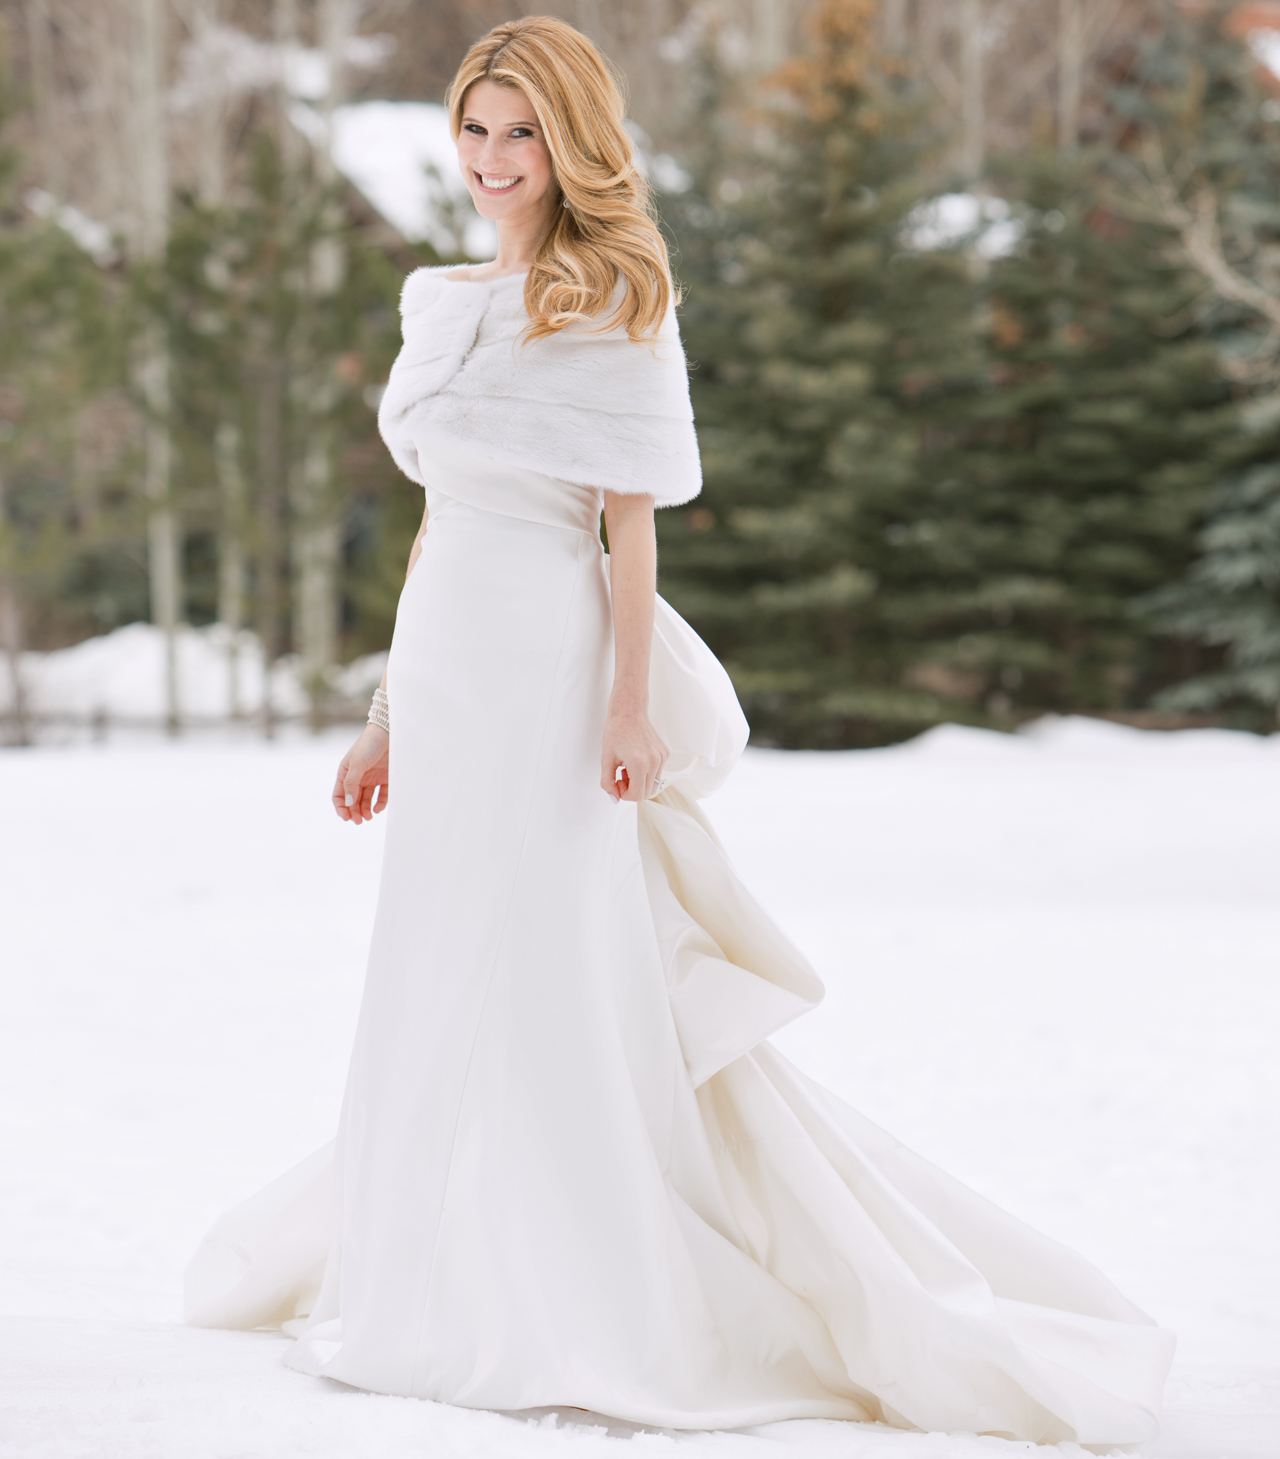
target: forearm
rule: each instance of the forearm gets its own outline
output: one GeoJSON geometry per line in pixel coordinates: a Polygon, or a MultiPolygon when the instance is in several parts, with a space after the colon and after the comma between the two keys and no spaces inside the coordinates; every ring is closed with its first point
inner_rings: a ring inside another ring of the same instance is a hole
{"type": "Polygon", "coordinates": [[[653,518],[653,497],[606,493],[605,516],[609,542],[615,654],[615,672],[609,710],[624,713],[647,712],[650,659],[654,621],[656,584],[656,543],[653,518]]]}

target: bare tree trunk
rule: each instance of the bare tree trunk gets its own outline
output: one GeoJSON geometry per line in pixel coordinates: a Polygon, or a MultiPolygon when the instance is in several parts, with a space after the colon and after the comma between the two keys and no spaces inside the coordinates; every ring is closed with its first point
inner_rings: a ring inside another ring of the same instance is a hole
{"type": "MultiPolygon", "coordinates": [[[[170,364],[168,343],[162,322],[154,320],[143,331],[138,375],[146,411],[144,430],[145,490],[150,505],[148,539],[152,619],[164,636],[165,716],[168,733],[177,734],[181,726],[177,658],[177,632],[181,611],[181,547],[172,489],[170,414],[170,364]]],[[[136,165],[135,244],[139,258],[149,264],[162,263],[167,245],[169,191],[165,88],[167,0],[132,0],[133,30],[133,140],[136,165]]]]}
{"type": "Polygon", "coordinates": [[[1084,0],[1059,0],[1058,69],[1058,147],[1063,152],[1074,151],[1078,143],[1080,110],[1085,52],[1085,29],[1084,0]]]}
{"type": "MultiPolygon", "coordinates": [[[[226,155],[226,121],[227,99],[210,86],[203,94],[197,137],[197,175],[200,200],[207,206],[218,207],[225,201],[227,164],[226,155]]],[[[197,45],[207,42],[220,23],[220,0],[192,0],[192,29],[197,45]]]]}
{"type": "Polygon", "coordinates": [[[62,150],[59,144],[59,109],[53,45],[53,30],[47,0],[26,0],[25,11],[32,98],[38,137],[38,162],[42,185],[60,201],[65,201],[67,184],[62,150]]]}
{"type": "MultiPolygon", "coordinates": [[[[285,647],[288,592],[286,514],[293,474],[287,454],[286,423],[292,347],[298,344],[266,328],[257,418],[257,613],[263,657],[262,725],[265,737],[274,738],[278,719],[271,679],[285,647]]],[[[291,209],[303,158],[304,139],[288,117],[292,99],[288,84],[289,59],[300,43],[298,0],[271,0],[271,24],[280,62],[274,92],[277,149],[283,209],[291,209]]]]}
{"type": "Polygon", "coordinates": [[[908,38],[908,0],[883,0],[881,11],[881,30],[884,46],[887,51],[901,54],[907,50],[908,38]]]}
{"type": "MultiPolygon", "coordinates": [[[[339,524],[332,519],[332,480],[330,432],[321,428],[308,443],[297,481],[294,551],[295,585],[295,615],[303,681],[311,700],[313,727],[320,728],[324,720],[324,706],[329,690],[328,672],[336,662],[338,626],[337,582],[341,539],[339,524]]],[[[323,403],[313,397],[312,405],[318,407],[323,403]]]]}
{"type": "Polygon", "coordinates": [[[275,736],[277,717],[272,691],[272,675],[283,648],[284,585],[282,578],[283,496],[284,368],[280,342],[272,336],[264,344],[257,402],[258,527],[257,594],[258,624],[263,656],[263,733],[268,739],[275,736]]]}
{"type": "Polygon", "coordinates": [[[74,440],[72,470],[73,494],[78,524],[81,529],[91,531],[97,526],[100,513],[100,504],[91,443],[91,417],[89,407],[81,407],[76,413],[74,425],[74,440]]]}
{"type": "Polygon", "coordinates": [[[181,610],[180,538],[172,497],[172,447],[170,431],[170,356],[163,326],[154,321],[144,329],[138,379],[145,405],[144,435],[144,479],[146,496],[151,505],[148,522],[148,547],[152,621],[162,630],[164,651],[165,720],[168,734],[180,733],[180,704],[177,655],[177,636],[181,610]]]}
{"type": "MultiPolygon", "coordinates": [[[[247,596],[247,559],[245,547],[247,508],[245,485],[241,464],[241,435],[237,424],[226,419],[217,426],[214,437],[215,466],[219,492],[218,571],[217,619],[227,630],[227,716],[235,722],[243,717],[240,651],[240,636],[244,627],[247,596]]],[[[227,97],[210,87],[204,94],[199,122],[197,173],[200,200],[206,207],[219,208],[226,202],[227,170],[227,97]]],[[[192,28],[197,44],[207,41],[220,22],[221,0],[192,0],[192,28]]]]}
{"type": "MultiPolygon", "coordinates": [[[[313,727],[322,727],[329,675],[337,657],[339,618],[338,584],[341,536],[334,497],[331,413],[336,402],[336,381],[321,367],[305,335],[298,343],[307,353],[298,376],[300,415],[307,423],[303,459],[295,480],[294,514],[295,631],[305,685],[311,699],[313,727]]],[[[319,42],[328,63],[329,87],[321,105],[327,138],[331,137],[334,112],[344,94],[344,50],[356,15],[348,0],[320,0],[318,15],[319,42]]],[[[322,209],[323,234],[313,246],[307,290],[315,300],[331,295],[339,288],[346,268],[345,248],[338,234],[340,218],[333,200],[326,197],[322,209]]],[[[327,142],[315,158],[315,184],[327,194],[336,176],[327,142]]]]}
{"type": "Polygon", "coordinates": [[[784,63],[791,49],[792,0],[753,0],[753,69],[762,74],[774,71],[784,63]]]}
{"type": "Polygon", "coordinates": [[[286,73],[290,54],[299,46],[299,21],[297,0],[273,0],[272,12],[274,36],[280,55],[280,71],[276,87],[277,142],[281,167],[287,173],[294,171],[303,159],[304,138],[290,120],[288,114],[292,99],[286,83],[286,73]]]}
{"type": "Polygon", "coordinates": [[[10,678],[12,743],[23,746],[32,744],[30,713],[22,664],[25,641],[21,603],[12,568],[13,551],[8,540],[7,506],[3,468],[0,466],[0,633],[10,678]]]}
{"type": "Polygon", "coordinates": [[[961,159],[962,170],[969,179],[977,178],[981,173],[985,158],[985,25],[984,0],[961,0],[960,69],[961,73],[963,145],[961,159]]]}
{"type": "Polygon", "coordinates": [[[222,422],[215,433],[215,456],[220,499],[220,532],[218,566],[218,621],[228,629],[227,669],[227,707],[229,719],[238,720],[243,717],[240,677],[240,634],[244,626],[247,574],[244,546],[244,532],[246,511],[245,484],[240,461],[241,440],[238,428],[230,422],[222,422]]]}

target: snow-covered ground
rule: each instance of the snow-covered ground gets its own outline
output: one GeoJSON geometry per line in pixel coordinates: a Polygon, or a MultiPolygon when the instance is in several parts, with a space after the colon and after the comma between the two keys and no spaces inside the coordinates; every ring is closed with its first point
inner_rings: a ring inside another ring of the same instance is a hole
{"type": "MultiPolygon", "coordinates": [[[[157,627],[139,621],[60,650],[22,653],[18,666],[19,683],[41,741],[110,734],[112,727],[161,727],[166,716],[164,635],[157,627]]],[[[183,722],[202,726],[261,714],[268,680],[260,639],[251,631],[234,632],[222,623],[201,627],[179,626],[175,644],[179,712],[183,722]]],[[[384,672],[386,652],[366,655],[328,673],[329,692],[337,700],[359,708],[359,718],[384,672]]],[[[310,704],[297,654],[277,659],[268,681],[274,714],[285,719],[305,719],[310,704]]],[[[14,710],[13,671],[7,662],[0,677],[0,714],[14,710]]]]}
{"type": "MultiPolygon", "coordinates": [[[[1209,730],[1164,736],[1069,719],[1012,738],[946,727],[898,749],[828,755],[753,752],[708,808],[747,879],[824,972],[826,1004],[778,1038],[788,1054],[926,1155],[1099,1262],[1136,1301],[1181,1335],[1165,1435],[1149,1452],[1184,1459],[1276,1459],[1280,1454],[1280,897],[1280,742],[1209,730]]],[[[631,1450],[744,1457],[826,1453],[872,1459],[1004,1459],[1031,1446],[822,1423],[780,1425],[754,1434],[658,1435],[583,1422],[580,1414],[504,1417],[358,1393],[284,1370],[277,1336],[188,1330],[178,1325],[180,1270],[212,1217],[330,1137],[336,1119],[375,893],[382,826],[344,827],[327,806],[342,736],[260,743],[212,738],[0,753],[0,964],[0,1453],[7,1459],[376,1459],[412,1456],[624,1455],[631,1450]]]]}

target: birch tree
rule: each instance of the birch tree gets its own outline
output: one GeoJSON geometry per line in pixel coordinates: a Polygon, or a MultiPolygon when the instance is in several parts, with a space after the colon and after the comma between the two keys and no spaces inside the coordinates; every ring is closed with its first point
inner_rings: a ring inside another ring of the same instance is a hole
{"type": "MultiPolygon", "coordinates": [[[[181,545],[173,491],[170,422],[170,356],[164,325],[157,317],[146,322],[138,347],[137,380],[144,407],[144,487],[149,506],[148,545],[152,620],[163,632],[165,721],[168,732],[175,735],[180,729],[180,708],[177,633],[182,610],[181,545]]],[[[166,104],[167,44],[167,0],[131,0],[133,83],[133,144],[137,183],[133,236],[135,257],[143,266],[160,267],[165,257],[169,220],[168,110],[166,104]]]]}
{"type": "MultiPolygon", "coordinates": [[[[214,427],[213,453],[218,495],[218,561],[217,618],[226,631],[228,717],[234,721],[243,717],[241,645],[248,600],[248,562],[245,540],[249,525],[241,429],[232,411],[214,427]]],[[[197,116],[196,141],[197,195],[202,206],[215,214],[228,205],[229,166],[227,128],[230,103],[229,77],[217,74],[200,89],[194,110],[197,116]]],[[[221,27],[221,0],[189,0],[189,25],[195,55],[212,56],[221,27]]]]}
{"type": "MultiPolygon", "coordinates": [[[[299,342],[306,358],[296,380],[301,392],[299,416],[304,421],[302,451],[294,491],[295,636],[317,727],[322,719],[328,674],[336,661],[338,622],[338,575],[341,541],[333,478],[333,433],[330,419],[338,393],[331,360],[318,358],[305,340],[299,342]]],[[[329,81],[321,103],[325,142],[314,154],[314,180],[320,213],[320,234],[312,243],[307,291],[315,306],[319,307],[339,289],[347,263],[340,235],[341,216],[334,192],[336,177],[331,151],[334,112],[343,99],[346,43],[354,29],[358,12],[351,0],[319,0],[318,35],[329,81]]],[[[303,326],[314,317],[315,309],[303,310],[303,326]]]]}

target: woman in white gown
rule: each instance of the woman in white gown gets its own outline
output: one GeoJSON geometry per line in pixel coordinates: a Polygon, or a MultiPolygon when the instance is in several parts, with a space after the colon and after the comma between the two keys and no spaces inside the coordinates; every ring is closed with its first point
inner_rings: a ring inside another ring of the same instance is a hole
{"type": "Polygon", "coordinates": [[[499,259],[480,270],[418,270],[403,291],[404,341],[379,416],[397,463],[425,489],[424,523],[401,598],[385,687],[390,719],[367,728],[339,770],[338,813],[359,824],[395,790],[366,986],[337,1141],[215,1224],[187,1271],[188,1321],[226,1327],[286,1326],[291,1366],[370,1390],[502,1411],[568,1405],[647,1425],[703,1430],[814,1416],[1098,1446],[1133,1446],[1153,1437],[1173,1342],[1082,1258],[1022,1225],[908,1151],[788,1064],[765,1037],[820,1000],[819,980],[737,881],[696,801],[724,779],[745,743],[746,727],[727,677],[699,639],[654,593],[653,507],[689,500],[700,481],[666,259],[631,158],[617,87],[592,45],[561,22],[537,18],[499,27],[468,54],[450,97],[462,168],[480,211],[498,222],[499,259]],[[603,508],[613,569],[598,534],[603,508]]]}

